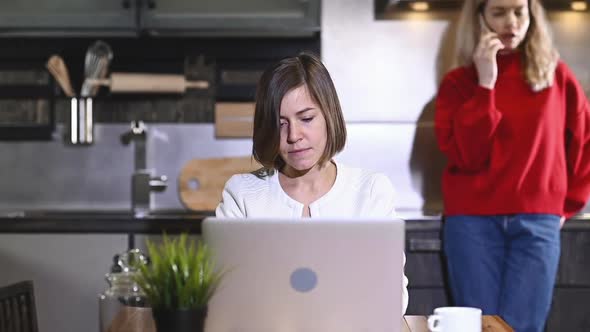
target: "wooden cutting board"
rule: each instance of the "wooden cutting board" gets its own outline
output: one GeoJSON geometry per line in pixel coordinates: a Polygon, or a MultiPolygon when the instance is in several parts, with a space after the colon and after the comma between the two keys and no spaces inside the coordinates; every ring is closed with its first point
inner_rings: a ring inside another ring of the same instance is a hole
{"type": "Polygon", "coordinates": [[[253,158],[249,157],[237,157],[202,159],[193,159],[185,163],[182,168],[178,180],[179,194],[181,201],[186,208],[199,211],[211,211],[215,209],[219,203],[221,199],[222,192],[226,182],[232,175],[240,173],[247,173],[261,168],[261,165],[256,162],[253,158]]]}

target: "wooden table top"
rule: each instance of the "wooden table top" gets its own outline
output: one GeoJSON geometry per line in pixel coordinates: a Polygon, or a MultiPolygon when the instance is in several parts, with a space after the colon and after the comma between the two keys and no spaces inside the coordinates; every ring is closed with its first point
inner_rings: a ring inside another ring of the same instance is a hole
{"type": "MultiPolygon", "coordinates": [[[[514,331],[503,319],[498,316],[493,316],[483,315],[482,318],[482,332],[512,332],[514,331]]],[[[403,317],[405,322],[403,332],[429,332],[427,325],[427,316],[414,316],[408,315],[403,317]]]]}
{"type": "MultiPolygon", "coordinates": [[[[120,331],[132,331],[154,332],[156,331],[150,308],[130,307],[125,306],[116,316],[110,326],[109,331],[113,332],[120,331]]],[[[490,316],[484,315],[482,318],[482,332],[514,332],[514,330],[498,316],[490,316]]],[[[427,316],[419,316],[405,315],[402,332],[429,332],[427,325],[427,316]]]]}

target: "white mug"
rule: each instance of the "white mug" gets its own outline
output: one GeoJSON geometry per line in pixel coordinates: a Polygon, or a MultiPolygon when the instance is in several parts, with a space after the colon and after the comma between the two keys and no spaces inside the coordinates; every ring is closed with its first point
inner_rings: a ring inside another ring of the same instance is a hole
{"type": "Polygon", "coordinates": [[[481,309],[468,307],[441,307],[434,310],[434,314],[428,317],[428,327],[430,331],[435,332],[482,332],[482,313],[481,309]]]}

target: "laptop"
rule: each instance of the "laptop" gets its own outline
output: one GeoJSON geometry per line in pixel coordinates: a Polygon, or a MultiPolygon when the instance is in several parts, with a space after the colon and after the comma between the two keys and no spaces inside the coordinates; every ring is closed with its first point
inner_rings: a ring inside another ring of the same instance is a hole
{"type": "Polygon", "coordinates": [[[223,281],[209,304],[205,332],[348,332],[400,332],[402,327],[402,285],[404,238],[404,220],[352,219],[227,219],[207,218],[202,225],[203,240],[213,249],[219,268],[226,271],[223,281]]]}

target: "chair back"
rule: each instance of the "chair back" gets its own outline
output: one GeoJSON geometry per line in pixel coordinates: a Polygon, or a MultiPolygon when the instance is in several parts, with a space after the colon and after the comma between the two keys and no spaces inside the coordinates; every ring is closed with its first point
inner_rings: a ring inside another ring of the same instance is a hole
{"type": "Polygon", "coordinates": [[[17,283],[5,286],[0,288],[0,332],[38,332],[34,295],[33,281],[23,281],[17,283]]]}

